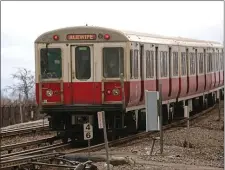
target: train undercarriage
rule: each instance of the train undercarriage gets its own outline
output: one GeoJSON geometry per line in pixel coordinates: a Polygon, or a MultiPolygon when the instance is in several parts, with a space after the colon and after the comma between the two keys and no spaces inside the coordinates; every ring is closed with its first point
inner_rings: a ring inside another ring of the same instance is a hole
{"type": "MultiPolygon", "coordinates": [[[[51,113],[46,113],[49,117],[49,125],[51,130],[56,132],[61,138],[64,143],[68,143],[69,139],[73,142],[71,143],[80,144],[87,144],[87,141],[84,140],[83,125],[85,123],[91,123],[93,127],[93,139],[91,140],[91,144],[95,144],[100,143],[104,141],[103,134],[103,129],[99,129],[97,115],[97,111],[76,111],[72,112],[71,110],[67,112],[63,112],[51,113]]],[[[112,140],[134,134],[140,131],[145,131],[146,123],[146,117],[144,109],[140,110],[130,111],[126,113],[123,111],[114,109],[114,111],[105,111],[106,124],[108,140],[112,140]]],[[[224,98],[223,90],[222,89],[217,92],[208,93],[206,95],[195,98],[168,104],[162,105],[163,119],[163,125],[170,123],[176,119],[180,119],[184,117],[184,106],[188,106],[190,111],[190,115],[192,115],[201,112],[201,111],[213,106],[219,100],[223,100],[224,98]]]]}

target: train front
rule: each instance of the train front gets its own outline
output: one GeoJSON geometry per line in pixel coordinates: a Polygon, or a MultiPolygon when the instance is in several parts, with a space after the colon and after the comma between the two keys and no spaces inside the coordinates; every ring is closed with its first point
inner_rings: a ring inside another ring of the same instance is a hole
{"type": "Polygon", "coordinates": [[[106,111],[106,116],[107,126],[112,129],[116,126],[122,126],[122,122],[116,123],[113,121],[118,114],[124,111],[126,97],[124,89],[126,85],[126,71],[124,65],[126,62],[127,37],[117,31],[103,28],[84,26],[86,27],[74,27],[55,30],[43,34],[36,39],[35,44],[36,90],[36,99],[41,112],[49,116],[50,128],[60,133],[66,141],[69,137],[73,140],[83,140],[83,124],[88,122],[92,124],[94,129],[94,136],[97,135],[97,111],[106,111]]]}

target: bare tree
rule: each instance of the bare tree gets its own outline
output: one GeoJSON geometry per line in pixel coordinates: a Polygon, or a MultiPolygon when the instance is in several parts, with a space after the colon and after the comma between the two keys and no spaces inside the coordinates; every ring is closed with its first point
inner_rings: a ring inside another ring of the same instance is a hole
{"type": "Polygon", "coordinates": [[[19,95],[23,96],[26,101],[32,99],[29,97],[33,97],[34,96],[34,92],[35,80],[34,75],[31,71],[26,69],[27,68],[18,68],[16,73],[12,74],[12,78],[17,81],[16,82],[16,83],[6,87],[5,90],[6,91],[10,91],[13,96],[18,95],[19,95]]]}
{"type": "Polygon", "coordinates": [[[7,94],[4,93],[2,89],[1,92],[1,106],[9,104],[11,101],[9,97],[8,98],[7,94]]]}

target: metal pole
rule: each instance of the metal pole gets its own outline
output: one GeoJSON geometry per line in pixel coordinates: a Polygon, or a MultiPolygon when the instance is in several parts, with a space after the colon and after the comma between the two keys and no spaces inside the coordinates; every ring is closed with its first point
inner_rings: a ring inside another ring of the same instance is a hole
{"type": "Polygon", "coordinates": [[[20,111],[20,115],[21,123],[23,123],[23,116],[22,112],[21,99],[21,94],[19,92],[19,103],[20,111]]]}
{"type": "Polygon", "coordinates": [[[160,101],[159,105],[160,109],[159,108],[160,123],[160,152],[162,155],[163,151],[163,129],[162,128],[163,120],[162,105],[162,85],[163,84],[159,83],[159,103],[160,101]]]}
{"type": "Polygon", "coordinates": [[[106,126],[105,117],[105,113],[103,110],[102,114],[103,120],[102,119],[103,123],[104,136],[105,146],[106,152],[107,170],[110,170],[109,163],[108,147],[108,142],[107,137],[106,126]]]}
{"type": "Polygon", "coordinates": [[[187,132],[186,136],[187,146],[189,149],[190,145],[189,139],[190,133],[190,128],[189,115],[189,111],[188,106],[184,106],[184,115],[187,120],[187,132]]]}
{"type": "Polygon", "coordinates": [[[189,117],[189,112],[188,115],[187,128],[188,132],[187,133],[187,147],[190,148],[189,135],[190,137],[189,133],[190,135],[190,130],[189,117]]]}

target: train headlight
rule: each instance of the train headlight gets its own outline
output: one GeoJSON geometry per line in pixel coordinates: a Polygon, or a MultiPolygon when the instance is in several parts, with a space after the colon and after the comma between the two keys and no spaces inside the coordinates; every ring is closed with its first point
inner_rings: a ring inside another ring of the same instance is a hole
{"type": "Polygon", "coordinates": [[[49,90],[46,91],[46,95],[49,97],[51,97],[53,95],[53,91],[49,89],[49,90]]]}
{"type": "Polygon", "coordinates": [[[119,95],[120,93],[119,89],[113,89],[112,91],[113,95],[119,95]]]}

